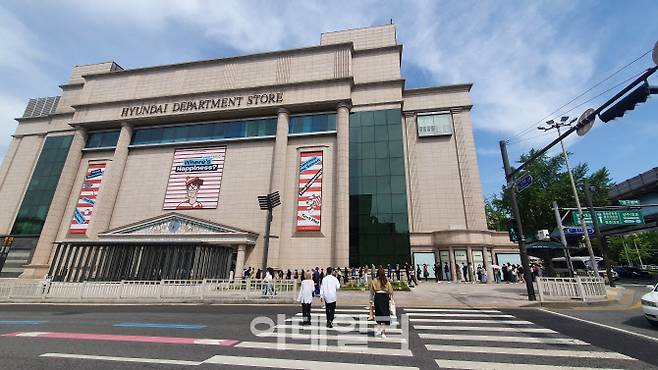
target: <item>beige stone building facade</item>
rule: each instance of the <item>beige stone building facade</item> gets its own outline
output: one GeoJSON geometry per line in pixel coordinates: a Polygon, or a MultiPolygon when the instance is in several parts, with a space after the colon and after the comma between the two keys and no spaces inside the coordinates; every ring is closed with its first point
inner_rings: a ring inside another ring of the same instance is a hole
{"type": "Polygon", "coordinates": [[[401,73],[402,45],[397,43],[395,25],[324,33],[318,46],[219,59],[125,70],[113,62],[75,66],[59,97],[31,99],[0,167],[0,233],[10,247],[2,274],[38,279],[47,274],[62,281],[227,278],[230,270],[242,271],[245,266],[260,267],[263,256],[267,213],[259,208],[257,196],[278,192],[282,204],[273,210],[267,265],[283,269],[435,261],[450,267],[450,279],[460,278],[456,267],[468,262],[490,269],[500,256],[517,253],[505,234],[487,230],[471,118],[470,84],[407,89],[401,73]]]}

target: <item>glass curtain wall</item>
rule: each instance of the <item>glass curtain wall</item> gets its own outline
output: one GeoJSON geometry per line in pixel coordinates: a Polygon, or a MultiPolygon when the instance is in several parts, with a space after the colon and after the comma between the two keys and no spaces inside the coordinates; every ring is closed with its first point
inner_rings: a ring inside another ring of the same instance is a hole
{"type": "Polygon", "coordinates": [[[410,250],[403,151],[401,111],[396,109],[378,111],[356,112],[350,114],[349,150],[350,186],[350,265],[355,266],[366,264],[383,265],[410,262],[410,250]]]}
{"type": "Polygon", "coordinates": [[[73,135],[63,136],[47,137],[44,144],[14,224],[11,233],[13,235],[40,235],[44,223],[70,147],[73,135]]]}

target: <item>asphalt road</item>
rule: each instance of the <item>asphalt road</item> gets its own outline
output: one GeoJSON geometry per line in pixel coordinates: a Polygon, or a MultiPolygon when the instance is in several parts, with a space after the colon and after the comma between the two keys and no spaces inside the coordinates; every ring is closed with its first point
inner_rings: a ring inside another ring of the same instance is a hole
{"type": "Polygon", "coordinates": [[[314,308],[319,327],[298,330],[299,310],[297,306],[249,305],[112,306],[38,305],[0,305],[0,369],[172,369],[176,368],[229,369],[259,368],[309,368],[313,369],[349,367],[353,370],[378,368],[391,370],[452,368],[496,368],[551,369],[561,367],[593,367],[643,369],[658,368],[658,342],[568,319],[537,309],[398,309],[398,316],[386,339],[374,338],[371,325],[362,319],[356,327],[347,321],[366,315],[364,307],[339,307],[334,330],[324,330],[324,317],[318,304],[314,308]],[[252,334],[250,327],[256,317],[263,323],[256,325],[258,335],[252,334]]]}

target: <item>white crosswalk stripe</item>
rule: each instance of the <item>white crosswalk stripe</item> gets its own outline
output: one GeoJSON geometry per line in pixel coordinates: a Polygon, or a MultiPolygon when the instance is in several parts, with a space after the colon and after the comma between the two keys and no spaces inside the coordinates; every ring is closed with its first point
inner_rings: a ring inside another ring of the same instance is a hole
{"type": "Polygon", "coordinates": [[[406,315],[410,317],[416,317],[420,316],[427,317],[457,317],[462,318],[471,317],[494,318],[514,318],[514,315],[501,314],[497,314],[465,313],[423,313],[409,312],[405,312],[406,315]]]}
{"type": "Polygon", "coordinates": [[[519,336],[501,336],[479,335],[462,335],[440,334],[428,334],[422,333],[418,336],[423,339],[434,339],[456,341],[480,341],[526,343],[554,344],[577,345],[589,345],[589,344],[580,340],[569,338],[543,338],[519,336]]]}
{"type": "Polygon", "coordinates": [[[403,312],[411,317],[409,320],[427,350],[432,353],[436,363],[440,368],[453,369],[466,369],[547,370],[570,369],[579,370],[590,369],[582,364],[598,369],[625,368],[639,362],[635,359],[623,354],[598,348],[584,341],[574,338],[567,337],[553,330],[540,327],[530,321],[520,319],[513,315],[506,314],[499,310],[465,309],[454,309],[404,308],[403,312]]]}
{"type": "Polygon", "coordinates": [[[443,369],[456,369],[479,370],[496,370],[500,369],[519,370],[616,370],[612,368],[601,368],[579,367],[570,367],[551,365],[518,364],[514,363],[485,362],[475,361],[443,360],[435,360],[438,366],[443,369]]]}
{"type": "MultiPolygon", "coordinates": [[[[485,329],[483,327],[475,326],[455,326],[441,325],[437,326],[433,325],[413,325],[412,327],[417,330],[424,330],[447,331],[482,331],[485,329]]],[[[508,327],[493,327],[489,326],[485,328],[487,332],[510,332],[533,333],[541,333],[552,334],[557,333],[550,329],[542,328],[508,327]]]]}

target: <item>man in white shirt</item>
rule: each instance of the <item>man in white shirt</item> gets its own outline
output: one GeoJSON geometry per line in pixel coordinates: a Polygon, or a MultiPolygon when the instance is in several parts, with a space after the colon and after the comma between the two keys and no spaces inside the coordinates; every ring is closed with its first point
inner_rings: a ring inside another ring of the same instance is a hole
{"type": "Polygon", "coordinates": [[[341,287],[339,282],[334,275],[335,273],[332,267],[327,267],[327,275],[322,281],[320,288],[320,297],[325,303],[327,325],[328,329],[333,327],[333,322],[335,313],[337,297],[337,290],[341,287]]]}

